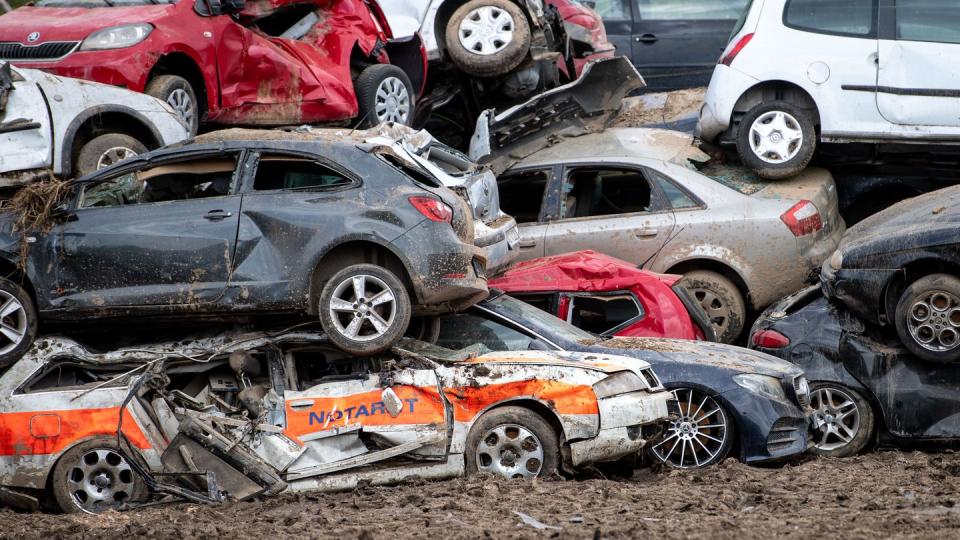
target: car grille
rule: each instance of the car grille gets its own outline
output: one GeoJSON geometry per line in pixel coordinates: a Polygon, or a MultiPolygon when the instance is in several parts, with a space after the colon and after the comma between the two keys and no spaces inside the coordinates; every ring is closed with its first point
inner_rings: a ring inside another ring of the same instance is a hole
{"type": "Polygon", "coordinates": [[[781,418],[773,426],[767,440],[767,449],[770,454],[776,454],[788,450],[795,445],[802,445],[803,429],[804,428],[803,421],[799,421],[789,418],[781,418]]]}
{"type": "Polygon", "coordinates": [[[49,42],[34,46],[29,46],[16,42],[0,42],[0,60],[7,60],[11,61],[22,60],[56,60],[64,57],[73,52],[78,46],[80,42],[49,42]]]}

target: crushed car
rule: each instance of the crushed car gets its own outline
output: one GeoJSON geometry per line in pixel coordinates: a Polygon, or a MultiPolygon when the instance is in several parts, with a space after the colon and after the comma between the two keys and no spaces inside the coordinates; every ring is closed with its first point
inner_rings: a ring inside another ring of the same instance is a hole
{"type": "Polygon", "coordinates": [[[478,346],[456,351],[408,339],[380,355],[360,358],[343,353],[319,332],[303,328],[272,332],[230,333],[160,344],[140,344],[99,354],[68,338],[46,337],[0,377],[0,484],[12,498],[27,499],[49,493],[62,511],[95,513],[144,500],[149,491],[207,504],[291,491],[351,489],[362,482],[377,484],[487,472],[509,479],[545,476],[636,453],[661,434],[675,403],[648,364],[611,355],[536,351],[490,352],[478,346]]]}
{"type": "Polygon", "coordinates": [[[0,190],[8,191],[40,179],[87,174],[149,150],[185,140],[189,135],[187,128],[172,109],[160,100],[119,88],[54,75],[31,69],[12,68],[9,63],[0,61],[0,190]]]}
{"type": "Polygon", "coordinates": [[[202,121],[214,124],[272,126],[344,122],[372,125],[385,121],[412,123],[416,102],[425,84],[426,59],[416,36],[401,41],[391,40],[390,28],[374,0],[265,0],[256,2],[240,0],[134,0],[107,3],[97,0],[41,0],[0,17],[0,59],[60,75],[101,82],[147,93],[169,103],[196,133],[202,121]]]}
{"type": "Polygon", "coordinates": [[[714,328],[700,303],[679,283],[681,276],[658,274],[641,269],[624,261],[588,250],[525,261],[514,266],[488,282],[489,287],[503,291],[523,301],[534,305],[580,328],[603,337],[661,337],[679,339],[717,341],[714,328]]]}

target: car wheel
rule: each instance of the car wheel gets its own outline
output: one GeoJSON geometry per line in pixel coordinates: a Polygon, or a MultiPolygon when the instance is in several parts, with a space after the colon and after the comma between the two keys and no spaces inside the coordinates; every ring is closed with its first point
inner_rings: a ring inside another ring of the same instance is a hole
{"type": "Polygon", "coordinates": [[[673,467],[686,469],[704,467],[718,462],[726,458],[732,446],[735,432],[733,421],[725,408],[709,395],[699,390],[686,388],[672,390],[679,403],[680,415],[678,419],[671,423],[663,440],[649,448],[648,453],[653,459],[673,467]]]}
{"type": "Polygon", "coordinates": [[[390,347],[405,334],[411,318],[411,303],[406,289],[402,283],[392,272],[376,265],[360,264],[347,267],[333,276],[323,287],[319,301],[319,311],[323,329],[334,344],[350,354],[368,355],[380,352],[390,347]]]}
{"type": "Polygon", "coordinates": [[[7,367],[23,356],[32,344],[37,332],[37,317],[33,302],[29,295],[22,287],[10,280],[0,278],[0,368],[7,367]]]}
{"type": "Polygon", "coordinates": [[[447,51],[452,61],[460,70],[469,75],[484,77],[502,76],[512,71],[523,61],[529,50],[532,37],[529,24],[523,11],[511,0],[473,0],[466,3],[456,10],[448,21],[445,33],[447,51]]]}
{"type": "Polygon", "coordinates": [[[742,162],[762,178],[773,180],[784,179],[797,175],[805,169],[813,157],[817,142],[817,135],[809,113],[793,104],[782,101],[760,103],[749,111],[740,122],[737,138],[737,149],[742,162]]]}
{"type": "Polygon", "coordinates": [[[113,165],[147,151],[146,146],[136,139],[128,135],[119,133],[108,133],[94,138],[84,144],[81,148],[74,166],[74,170],[78,176],[83,176],[113,165]]]}
{"type": "Polygon", "coordinates": [[[89,513],[94,514],[118,507],[122,504],[142,500],[147,493],[147,489],[141,478],[133,470],[128,462],[118,451],[115,440],[104,437],[99,437],[80,444],[70,449],[62,455],[53,469],[51,485],[55,501],[64,513],[89,513]]]}
{"type": "Polygon", "coordinates": [[[415,91],[406,74],[397,66],[386,64],[375,64],[364,69],[355,82],[355,88],[359,109],[359,115],[362,127],[371,127],[387,122],[393,122],[405,125],[412,125],[415,113],[415,91]]]}
{"type": "Polygon", "coordinates": [[[717,338],[722,343],[731,343],[735,341],[743,329],[746,313],[745,301],[738,287],[731,281],[725,277],[715,272],[698,270],[686,273],[681,282],[682,286],[690,292],[703,308],[715,329],[717,338]]]}
{"type": "Polygon", "coordinates": [[[526,408],[513,406],[505,406],[483,413],[468,433],[465,458],[467,474],[487,472],[509,479],[544,477],[553,474],[557,469],[559,461],[559,441],[556,431],[542,416],[526,408]]]}
{"type": "Polygon", "coordinates": [[[932,274],[916,281],[903,292],[897,305],[895,316],[895,323],[900,339],[910,352],[925,360],[937,362],[952,362],[960,359],[960,279],[946,274],[932,274]]]}
{"type": "Polygon", "coordinates": [[[813,441],[811,452],[820,455],[834,457],[847,457],[857,454],[868,444],[874,428],[874,417],[872,409],[863,397],[855,391],[842,385],[830,383],[818,383],[811,385],[810,404],[814,410],[811,434],[813,441]]]}
{"type": "Polygon", "coordinates": [[[174,75],[161,75],[151,80],[146,87],[144,93],[162,100],[171,106],[189,128],[189,133],[192,137],[198,133],[201,113],[196,93],[191,84],[184,78],[174,75]]]}

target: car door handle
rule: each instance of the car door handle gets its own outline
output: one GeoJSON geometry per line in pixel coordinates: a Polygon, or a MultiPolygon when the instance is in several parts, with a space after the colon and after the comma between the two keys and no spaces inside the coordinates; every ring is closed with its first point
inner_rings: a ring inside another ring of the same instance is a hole
{"type": "Polygon", "coordinates": [[[658,38],[653,34],[644,34],[636,38],[637,43],[638,42],[650,44],[657,42],[659,38],[658,38]]]}
{"type": "Polygon", "coordinates": [[[521,239],[518,243],[519,247],[522,248],[531,248],[536,247],[537,243],[537,241],[536,240],[526,239],[521,239]]]}
{"type": "Polygon", "coordinates": [[[644,228],[636,231],[635,234],[636,237],[650,237],[658,235],[658,229],[654,228],[644,228]]]}
{"type": "Polygon", "coordinates": [[[315,400],[298,400],[290,402],[290,407],[293,409],[302,409],[311,408],[315,404],[315,400]]]}
{"type": "Polygon", "coordinates": [[[213,210],[207,213],[203,218],[212,221],[217,221],[232,217],[233,213],[217,209],[219,210],[213,210]]]}

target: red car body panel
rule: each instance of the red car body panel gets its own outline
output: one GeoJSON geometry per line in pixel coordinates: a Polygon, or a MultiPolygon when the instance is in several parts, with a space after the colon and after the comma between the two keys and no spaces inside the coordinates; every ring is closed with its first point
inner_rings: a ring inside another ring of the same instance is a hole
{"type": "Polygon", "coordinates": [[[694,322],[683,303],[671,288],[681,276],[658,274],[640,269],[630,263],[592,251],[581,251],[522,262],[488,282],[489,287],[520,295],[527,293],[558,293],[557,311],[554,315],[566,320],[570,304],[570,296],[563,293],[596,293],[629,292],[641,305],[645,315],[628,326],[616,332],[615,336],[632,337],[662,337],[682,339],[703,339],[703,333],[694,322]]]}
{"type": "Polygon", "coordinates": [[[575,74],[570,74],[567,66],[562,63],[557,63],[560,70],[568,79],[573,80],[580,76],[585,65],[589,62],[597,59],[613,57],[616,53],[615,46],[609,42],[602,19],[597,12],[572,0],[545,0],[545,4],[556,9],[569,35],[571,26],[581,27],[589,36],[592,53],[584,56],[572,55],[572,62],[574,66],[575,74]]]}

